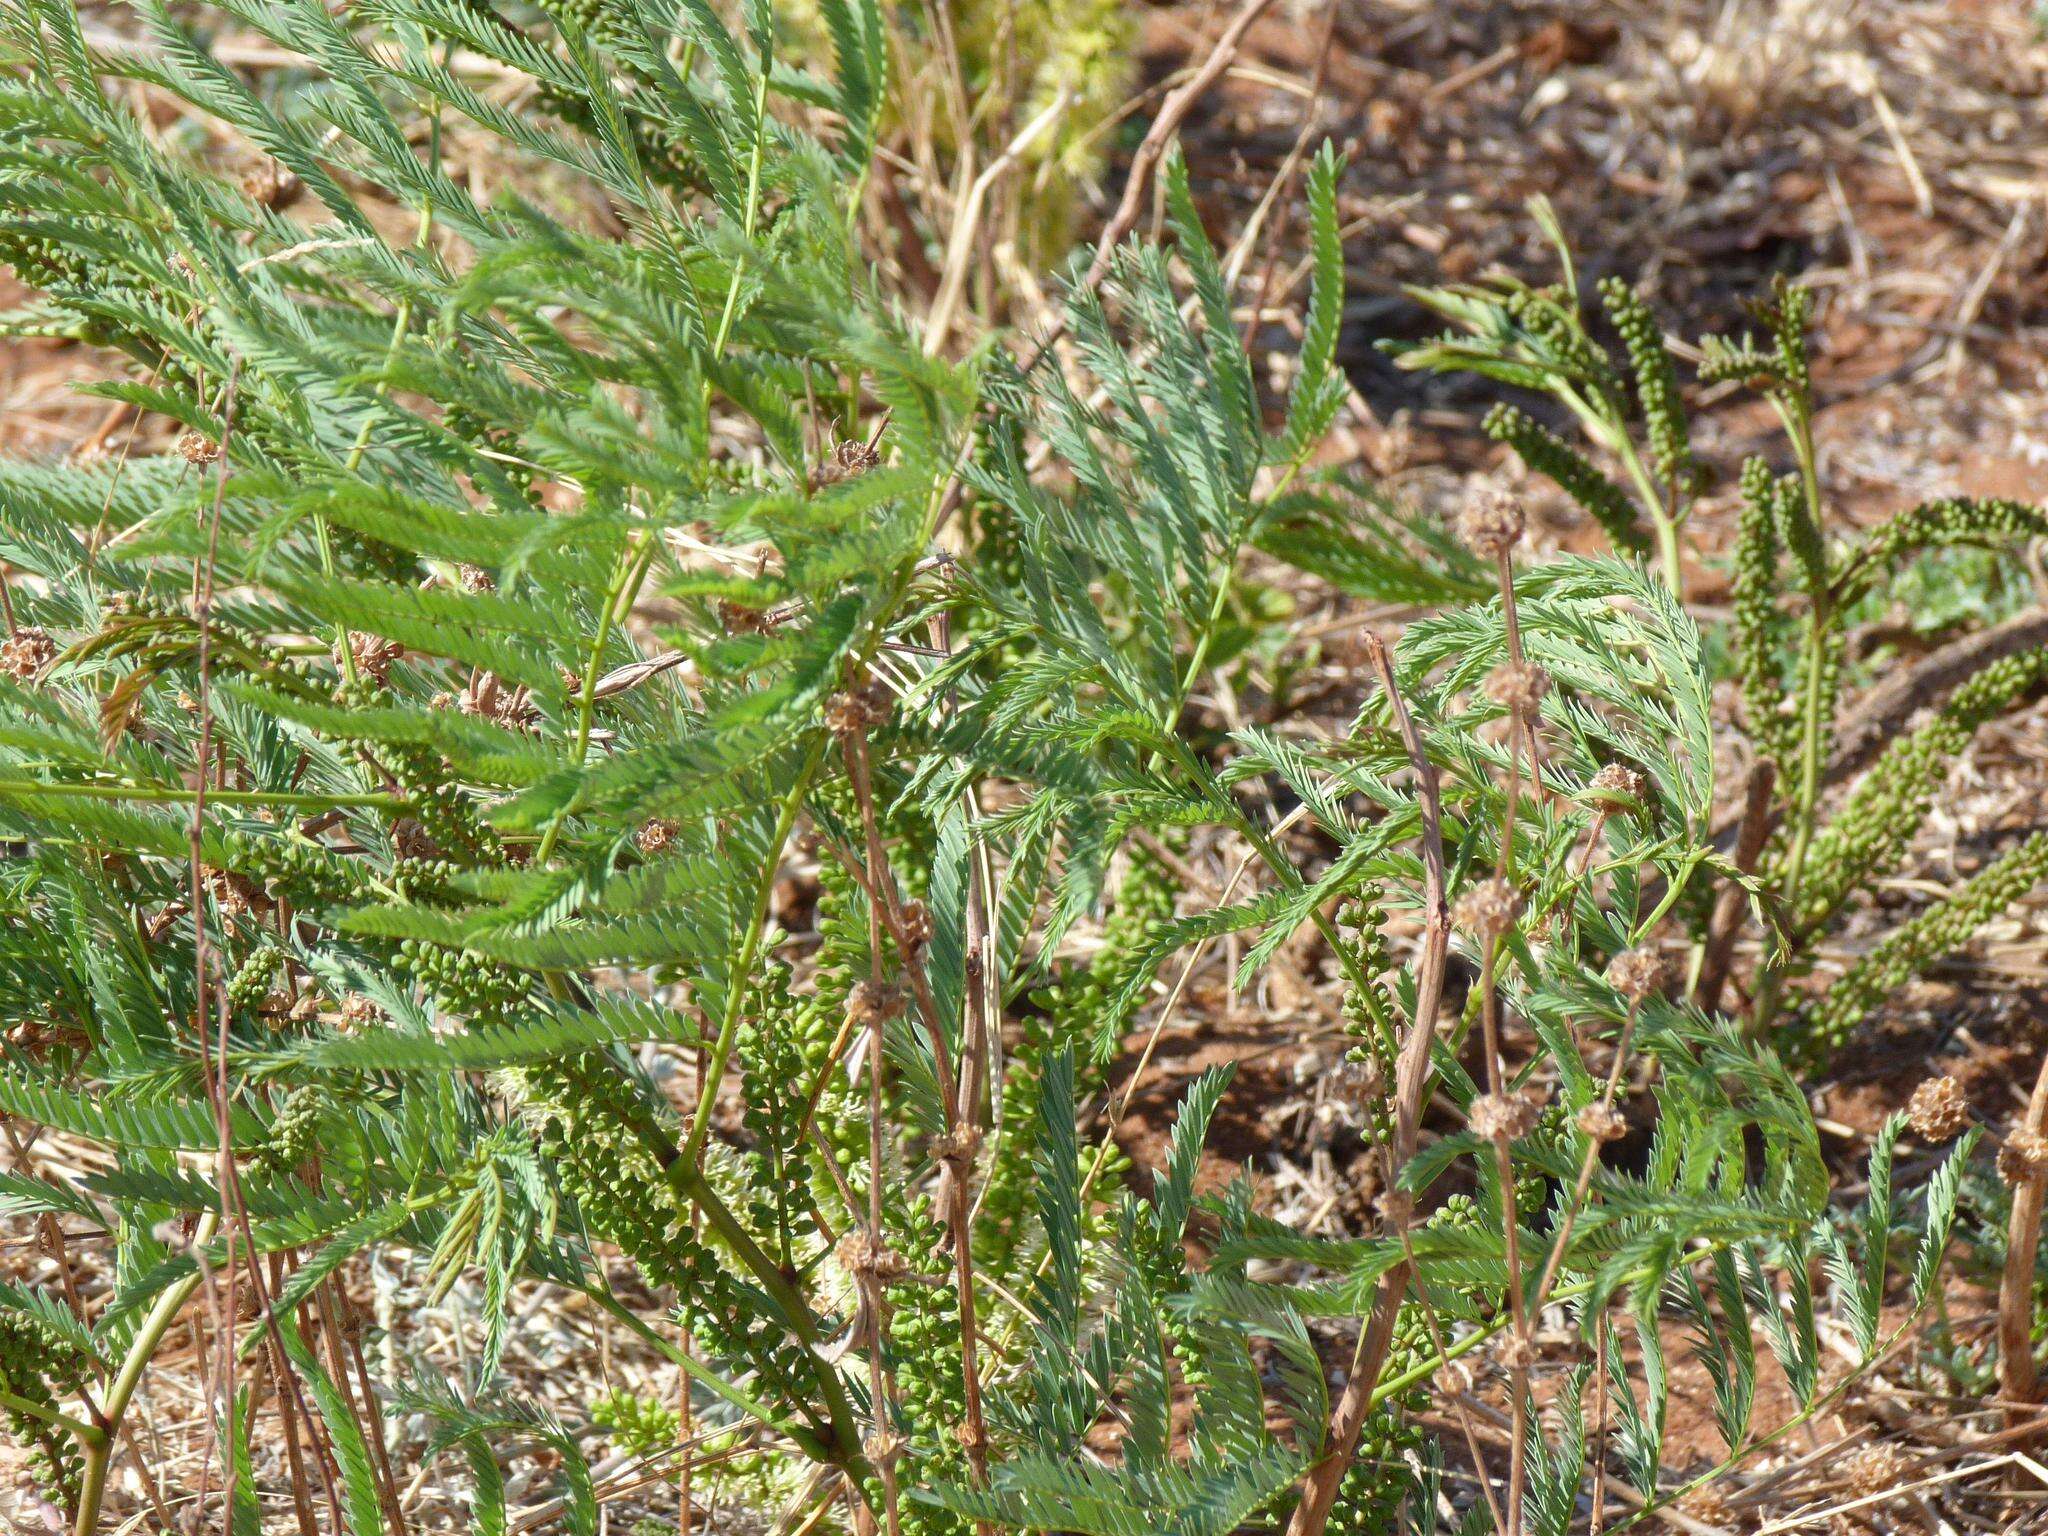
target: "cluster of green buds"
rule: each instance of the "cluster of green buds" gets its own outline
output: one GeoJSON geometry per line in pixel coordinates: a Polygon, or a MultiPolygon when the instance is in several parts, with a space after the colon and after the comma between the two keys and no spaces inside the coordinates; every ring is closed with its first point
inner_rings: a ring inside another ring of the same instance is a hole
{"type": "Polygon", "coordinates": [[[1511,447],[1529,469],[1551,480],[1596,521],[1616,545],[1623,548],[1641,548],[1647,543],[1638,524],[1638,512],[1626,493],[1572,445],[1516,407],[1501,402],[1491,408],[1482,422],[1482,430],[1491,440],[1511,447]]]}
{"type": "Polygon", "coordinates": [[[0,1389],[24,1406],[7,1405],[4,1410],[9,1433],[28,1454],[34,1478],[46,1494],[69,1513],[76,1513],[83,1462],[69,1431],[28,1409],[30,1405],[55,1413],[60,1397],[76,1392],[84,1380],[86,1360],[76,1344],[45,1319],[16,1310],[0,1310],[0,1389]]]}
{"type": "Polygon", "coordinates": [[[466,1019],[473,1027],[504,1023],[528,990],[518,971],[474,950],[444,945],[426,940],[406,939],[397,946],[395,963],[424,987],[442,1013],[466,1019]]]}
{"type": "Polygon", "coordinates": [[[1801,1043],[1811,1052],[1823,1053],[1838,1047],[1873,1007],[1936,960],[1960,946],[1981,926],[2002,914],[2048,875],[2048,832],[2033,834],[1953,892],[1898,927],[1835,982],[1810,1010],[1801,1043]]]}
{"type": "Polygon", "coordinates": [[[699,1347],[715,1358],[751,1366],[783,1389],[799,1395],[807,1367],[768,1298],[739,1276],[733,1264],[700,1235],[698,1224],[637,1132],[633,1090],[606,1062],[594,1057],[525,1072],[528,1110],[536,1126],[541,1154],[555,1167],[590,1236],[614,1244],[631,1259],[651,1285],[672,1287],[680,1320],[699,1347]]]}
{"type": "Polygon", "coordinates": [[[1660,328],[1645,301],[1625,280],[1612,275],[1599,281],[1598,293],[1628,357],[1636,395],[1656,472],[1670,485],[1689,487],[1695,470],[1676,369],[1660,328]]]}
{"type": "Polygon", "coordinates": [[[1994,660],[1959,686],[1939,710],[1912,730],[1892,740],[1826,828],[1814,839],[1807,860],[1798,918],[1808,928],[1823,919],[1853,892],[1895,866],[1957,759],[1981,725],[2001,715],[2048,678],[2048,651],[2034,650],[1994,660]]]}

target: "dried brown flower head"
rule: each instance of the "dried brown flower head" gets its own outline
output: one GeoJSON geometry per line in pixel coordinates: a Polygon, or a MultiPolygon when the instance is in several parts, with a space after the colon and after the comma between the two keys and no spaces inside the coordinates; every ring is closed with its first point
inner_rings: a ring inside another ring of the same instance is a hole
{"type": "Polygon", "coordinates": [[[897,989],[871,981],[863,981],[856,984],[849,992],[846,1005],[846,1018],[857,1027],[866,1027],[885,1022],[900,1010],[901,997],[897,989]]]}
{"type": "Polygon", "coordinates": [[[868,732],[889,719],[894,698],[885,685],[873,680],[863,680],[828,698],[824,711],[825,722],[835,735],[842,737],[868,732]]]}
{"type": "Polygon", "coordinates": [[[38,626],[23,626],[0,642],[0,672],[17,683],[25,685],[36,681],[57,658],[60,649],[46,630],[38,626]]]}
{"type": "Polygon", "coordinates": [[[1624,1116],[1610,1105],[1596,1101],[1583,1106],[1574,1118],[1577,1128],[1591,1140],[1602,1144],[1617,1140],[1626,1135],[1626,1124],[1624,1116]]]}
{"type": "Polygon", "coordinates": [[[1521,537],[1527,521],[1521,500],[1508,493],[1496,491],[1479,496],[1467,504],[1458,521],[1458,535],[1476,554],[1491,559],[1509,552],[1521,537]]]}
{"type": "Polygon", "coordinates": [[[1909,1125],[1922,1140],[1937,1144],[1952,1140],[1970,1125],[1972,1117],[1967,1098],[1954,1076],[1944,1075],[1924,1081],[1915,1088],[1906,1111],[1909,1125]]]}
{"type": "Polygon", "coordinates": [[[509,686],[493,674],[475,673],[455,702],[463,714],[486,719],[515,730],[533,730],[539,724],[539,710],[532,700],[531,690],[525,686],[509,686]]]}
{"type": "Polygon", "coordinates": [[[216,441],[197,431],[188,431],[179,437],[176,444],[176,450],[187,462],[196,466],[206,466],[215,462],[221,457],[221,449],[216,441]]]}
{"type": "Polygon", "coordinates": [[[905,1259],[866,1231],[850,1231],[840,1238],[834,1251],[840,1264],[850,1273],[859,1277],[871,1277],[881,1284],[891,1284],[904,1278],[910,1271],[905,1259]]]}
{"type": "Polygon", "coordinates": [[[481,593],[496,591],[496,583],[491,574],[481,567],[466,563],[458,565],[457,572],[458,583],[464,591],[471,593],[481,593]]]}
{"type": "Polygon", "coordinates": [[[1374,1209],[1386,1224],[1397,1229],[1404,1229],[1413,1223],[1415,1206],[1413,1195],[1403,1189],[1385,1190],[1372,1201],[1374,1209]]]}
{"type": "Polygon", "coordinates": [[[281,163],[272,159],[263,159],[250,166],[241,177],[241,189],[251,200],[273,211],[284,209],[296,201],[303,191],[303,184],[299,176],[281,163]]]}
{"type": "Polygon", "coordinates": [[[394,853],[401,859],[427,861],[442,858],[445,852],[417,818],[405,817],[396,821],[391,828],[391,839],[394,853]]]}
{"type": "Polygon", "coordinates": [[[1509,932],[1524,908],[1520,892],[1506,880],[1494,877],[1475,885],[1460,896],[1453,909],[1453,921],[1461,928],[1482,939],[1496,939],[1509,932]]]}
{"type": "Polygon", "coordinates": [[[1909,1457],[1896,1446],[1884,1443],[1874,1443],[1861,1448],[1846,1458],[1842,1464],[1842,1474],[1853,1494],[1860,1499],[1893,1493],[1908,1479],[1909,1457]]]}
{"type": "Polygon", "coordinates": [[[1600,801],[1619,807],[1640,806],[1648,789],[1644,776],[1635,770],[1620,764],[1607,764],[1594,775],[1588,786],[1589,794],[1600,801]]]}
{"type": "Polygon", "coordinates": [[[671,819],[656,817],[644,822],[635,833],[635,845],[643,855],[654,856],[666,851],[672,845],[679,830],[679,824],[671,819]]]}
{"type": "Polygon", "coordinates": [[[928,907],[920,900],[912,899],[903,904],[901,915],[904,941],[913,949],[920,948],[929,943],[933,935],[933,921],[928,907]]]}
{"type": "Polygon", "coordinates": [[[1640,948],[1617,955],[1609,964],[1606,974],[1607,982],[1631,1002],[1639,1002],[1658,991],[1663,982],[1664,968],[1662,960],[1652,949],[1640,948]]]}
{"type": "Polygon", "coordinates": [[[387,682],[392,664],[404,654],[402,646],[384,637],[362,632],[353,632],[348,637],[349,654],[357,674],[380,684],[387,682]]]}
{"type": "Polygon", "coordinates": [[[1539,714],[1542,701],[1550,689],[1550,678],[1543,669],[1532,664],[1508,661],[1496,668],[1484,681],[1483,690],[1487,698],[1518,718],[1531,718],[1539,714]]]}
{"type": "Polygon", "coordinates": [[[1997,1171],[2006,1183],[2016,1186],[2036,1181],[2048,1175],[2048,1137],[2023,1129],[2016,1129],[2007,1136],[1997,1153],[1997,1171]]]}
{"type": "Polygon", "coordinates": [[[1523,1138],[1535,1129],[1541,1114],[1540,1104],[1520,1094],[1484,1094],[1473,1101],[1468,1112],[1469,1129],[1484,1140],[1505,1144],[1523,1138]]]}
{"type": "Polygon", "coordinates": [[[814,491],[866,473],[880,463],[880,452],[857,439],[846,439],[837,443],[827,458],[814,468],[809,475],[809,486],[814,491]]]}

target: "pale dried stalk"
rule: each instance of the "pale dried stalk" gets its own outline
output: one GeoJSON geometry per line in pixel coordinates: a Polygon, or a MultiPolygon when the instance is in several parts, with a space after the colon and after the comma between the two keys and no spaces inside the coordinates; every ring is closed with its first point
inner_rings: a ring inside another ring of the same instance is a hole
{"type": "Polygon", "coordinates": [[[987,1443],[980,1384],[968,1180],[972,1168],[974,1128],[965,1118],[943,1023],[915,944],[911,943],[875,812],[865,733],[857,730],[847,737],[847,761],[862,825],[867,854],[866,884],[871,905],[887,928],[904,964],[905,973],[929,1039],[948,1132],[948,1149],[945,1156],[944,1209],[953,1251],[960,1322],[965,1419],[958,1433],[977,1484],[986,1483],[987,1443]]]}
{"type": "MultiPolygon", "coordinates": [[[[2008,1238],[2008,1251],[2000,1288],[1998,1320],[2000,1394],[2007,1404],[2007,1420],[2009,1427],[2031,1417],[2025,1406],[2037,1400],[2038,1382],[2032,1351],[2032,1301],[2036,1254],[2043,1212],[2044,1178],[2037,1169],[2014,1186],[2008,1238]]],[[[2044,1058],[2022,1125],[2023,1133],[2039,1138],[2048,1124],[2048,1056],[2044,1058]]]]}
{"type": "MultiPolygon", "coordinates": [[[[1395,1179],[1415,1153],[1430,1074],[1430,1058],[1442,996],[1450,932],[1442,838],[1439,780],[1416,726],[1400,694],[1385,643],[1369,633],[1363,639],[1369,661],[1387,695],[1392,715],[1415,773],[1422,821],[1421,856],[1424,867],[1424,931],[1418,960],[1415,1014],[1396,1063],[1393,1140],[1388,1160],[1395,1179]]],[[[1354,1354],[1351,1373],[1332,1416],[1323,1454],[1305,1475],[1302,1495],[1288,1522],[1287,1536],[1321,1536],[1372,1405],[1373,1392],[1385,1364],[1400,1306],[1413,1273],[1406,1257],[1382,1278],[1369,1320],[1354,1354]]],[[[1386,1219],[1405,1243],[1410,1213],[1404,1200],[1389,1199],[1386,1219]]]]}

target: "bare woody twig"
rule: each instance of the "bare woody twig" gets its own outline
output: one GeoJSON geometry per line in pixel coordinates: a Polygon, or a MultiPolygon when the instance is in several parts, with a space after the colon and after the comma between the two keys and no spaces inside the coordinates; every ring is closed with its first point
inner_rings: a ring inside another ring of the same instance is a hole
{"type": "MultiPolygon", "coordinates": [[[[1398,689],[1385,643],[1369,633],[1364,639],[1368,659],[1388,697],[1391,712],[1415,773],[1422,820],[1421,856],[1424,864],[1424,931],[1418,960],[1415,1014],[1397,1060],[1390,1165],[1395,1179],[1415,1154],[1430,1074],[1431,1050],[1442,999],[1450,932],[1438,775],[1398,689]]],[[[1411,1279],[1411,1267],[1404,1260],[1383,1277],[1353,1360],[1351,1373],[1331,1420],[1323,1454],[1305,1476],[1302,1496],[1289,1520],[1286,1536],[1321,1536],[1372,1405],[1373,1392],[1386,1360],[1400,1306],[1411,1279]]],[[[1412,1216],[1408,1202],[1390,1182],[1384,1219],[1404,1238],[1412,1216]]]]}
{"type": "MultiPolygon", "coordinates": [[[[1135,153],[1118,205],[1097,240],[1094,255],[1079,285],[1083,292],[1095,289],[1107,273],[1115,248],[1136,226],[1152,174],[1191,108],[1230,67],[1249,29],[1270,6],[1273,0],[1245,0],[1200,67],[1164,102],[1135,153]]],[[[1065,317],[1056,315],[1020,364],[1029,373],[1064,333],[1065,317]]]]}
{"type": "Polygon", "coordinates": [[[2006,1262],[2000,1288],[1998,1321],[2000,1394],[2006,1403],[2009,1427],[2034,1416],[2027,1406],[2037,1400],[2038,1384],[2032,1350],[2033,1284],[2048,1168],[2042,1168],[2039,1156],[2044,1126],[2048,1126],[2048,1056],[2044,1058],[2022,1125],[2009,1136],[2000,1158],[2001,1168],[2014,1182],[2006,1262]]]}

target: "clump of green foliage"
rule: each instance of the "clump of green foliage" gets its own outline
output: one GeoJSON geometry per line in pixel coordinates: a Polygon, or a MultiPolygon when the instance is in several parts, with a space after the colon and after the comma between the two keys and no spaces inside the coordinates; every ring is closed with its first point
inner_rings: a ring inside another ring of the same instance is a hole
{"type": "MultiPolygon", "coordinates": [[[[340,1527],[391,1531],[402,1494],[384,1419],[416,1413],[467,1469],[480,1531],[507,1528],[504,1453],[553,1461],[563,1530],[595,1532],[600,1498],[581,1441],[592,1424],[650,1460],[681,1423],[643,1402],[527,1403],[501,1380],[519,1286],[573,1292],[674,1366],[799,1521],[940,1535],[978,1527],[1222,1536],[1248,1522],[1364,1532],[1434,1530],[1444,1472],[1410,1415],[1449,1360],[1502,1343],[1515,1436],[1500,1488],[1503,1528],[1565,1536],[1600,1422],[1648,1510],[1669,1502],[1659,1311],[1675,1308],[1701,1337],[1733,1466],[1788,1432],[1751,1424],[1760,1330],[1808,1420],[1886,1353],[1881,1306],[1902,1289],[1916,1318],[1937,1280],[1969,1139],[1936,1166],[1915,1222],[1890,1178],[1897,1123],[1877,1141],[1860,1212],[1838,1220],[1807,1101],[1769,1041],[1663,975],[1655,959],[1732,884],[1780,923],[1808,910],[1874,810],[1816,838],[1817,777],[1794,773],[1781,867],[1743,871],[1719,848],[1706,638],[1678,599],[1671,551],[1695,477],[1663,344],[1632,294],[1603,289],[1627,362],[1606,358],[1566,294],[1457,299],[1485,336],[1452,359],[1565,391],[1629,471],[1670,584],[1626,557],[1516,567],[1514,510],[1482,507],[1463,549],[1318,462],[1343,396],[1336,155],[1305,178],[1314,273],[1293,390],[1263,400],[1182,164],[1162,168],[1168,244],[1133,243],[1062,289],[1076,370],[930,355],[857,237],[891,57],[877,5],[819,0],[831,58],[792,67],[766,4],[622,0],[529,13],[448,0],[137,5],[147,47],[98,52],[69,0],[0,0],[6,258],[40,293],[11,326],[111,349],[99,395],[176,429],[175,447],[92,462],[0,462],[0,555],[12,571],[0,702],[0,1015],[12,1038],[0,1109],[106,1148],[93,1173],[6,1176],[9,1211],[73,1224],[112,1254],[112,1296],[78,1314],[57,1297],[0,1288],[5,1406],[46,1460],[81,1536],[107,1528],[107,1472],[170,1325],[226,1283],[254,1293],[254,1324],[210,1314],[224,1367],[277,1372],[340,1527]],[[1190,1083],[1158,1169],[1132,1170],[1092,1125],[1122,1033],[1186,949],[1230,938],[1243,984],[1306,928],[1342,972],[1385,1221],[1344,1242],[1297,1235],[1256,1211],[1249,1179],[1200,1190],[1200,1153],[1230,1074],[1190,1083]],[[1425,606],[1341,733],[1196,721],[1203,678],[1246,645],[1243,585],[1255,551],[1351,592],[1425,606]],[[463,1378],[351,1379],[329,1327],[344,1265],[375,1248],[449,1292],[474,1277],[483,1347],[463,1378]],[[1568,1305],[1588,1347],[1547,1418],[1527,1391],[1534,1314],[1568,1305]],[[1243,848],[1251,884],[1207,906],[1174,889],[1171,850],[1200,835],[1243,848]],[[259,92],[208,44],[224,18],[310,64],[299,90],[259,92]],[[1625,1074],[1644,1063],[1656,1129],[1641,1167],[1609,1165],[1625,1074]],[[1843,1384],[1821,1384],[1812,1258],[1859,1353],[1843,1384]],[[458,134],[520,172],[489,202],[444,156],[458,134]],[[816,859],[812,952],[782,931],[787,870],[816,859]],[[130,108],[132,87],[182,103],[194,131],[167,137],[130,108]],[[1334,1396],[1317,1332],[1358,1322],[1352,1367],[1334,1396]],[[962,507],[1000,558],[934,555],[962,507]],[[1089,918],[1109,935],[1097,970],[1079,974],[1062,945],[1089,918]],[[220,175],[205,133],[261,156],[258,178],[220,175]],[[1464,1009],[1444,1005],[1453,942],[1479,978],[1464,1009]],[[1515,1022],[1540,1048],[1510,1073],[1500,1035],[1515,1022]],[[1420,1133],[1436,1097],[1467,1122],[1420,1133]]],[[[1855,584],[1920,545],[2031,526],[2026,509],[1922,511],[1850,551],[1823,541],[1810,487],[1754,474],[1753,533],[1794,550],[1804,613],[1745,597],[1745,666],[1799,659],[1801,760],[1832,717],[1840,614],[1855,584]]],[[[1796,289],[1769,306],[1770,351],[1734,344],[1801,435],[1809,413],[1796,289]]],[[[1878,769],[1903,805],[1955,739],[2031,683],[2025,668],[1957,698],[1921,752],[1878,769]]],[[[252,1377],[220,1403],[227,1522],[255,1528],[252,1377]]],[[[1905,971],[2012,893],[2011,865],[1870,963],[1905,971]]],[[[1558,437],[1526,438],[1627,542],[1626,496],[1558,437]]]]}

